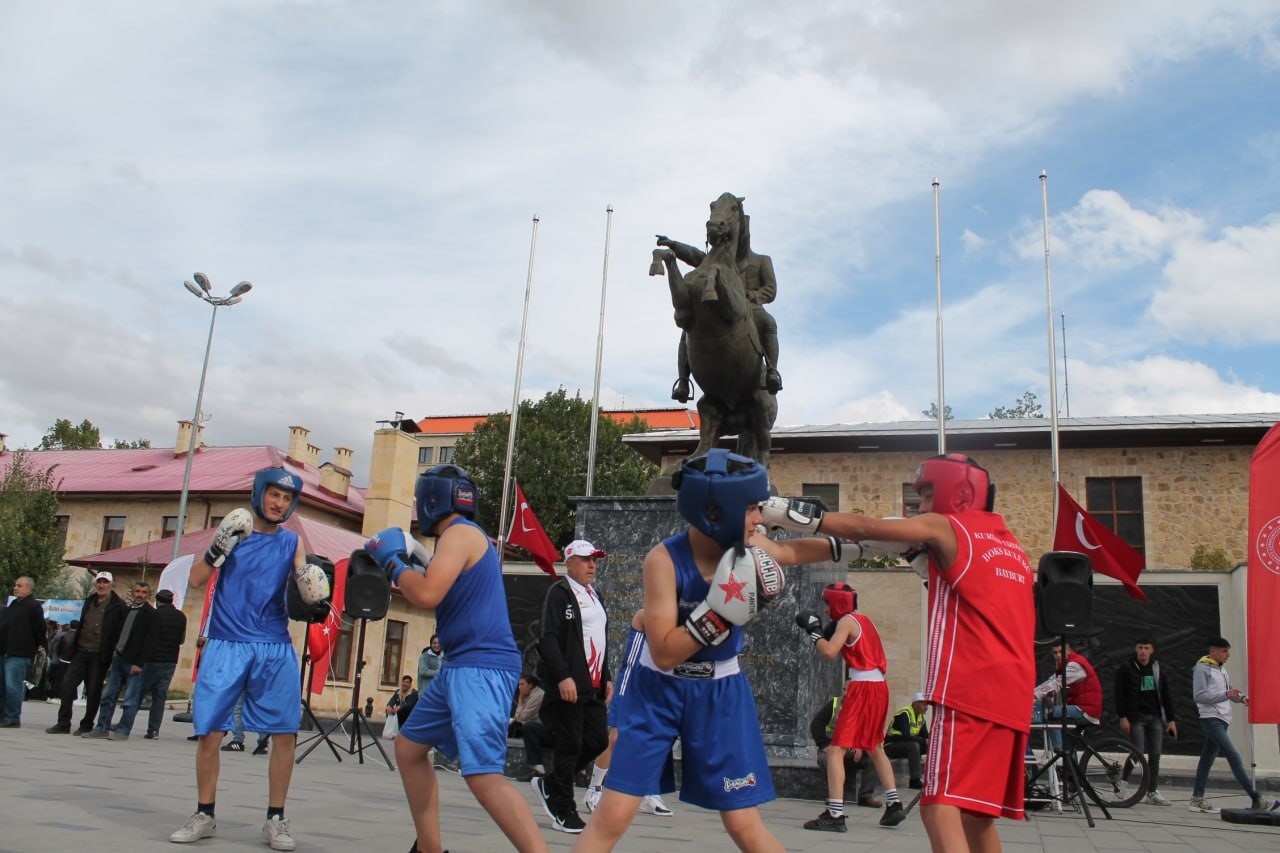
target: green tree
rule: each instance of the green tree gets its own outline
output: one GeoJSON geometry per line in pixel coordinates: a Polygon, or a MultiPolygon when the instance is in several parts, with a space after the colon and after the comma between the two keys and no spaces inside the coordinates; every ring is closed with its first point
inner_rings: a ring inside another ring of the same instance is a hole
{"type": "MultiPolygon", "coordinates": [[[[928,410],[922,410],[922,414],[931,420],[936,420],[938,416],[938,406],[936,401],[932,401],[928,410]]],[[[954,418],[953,409],[948,403],[945,407],[945,413],[944,420],[950,420],[954,418]]]]}
{"type": "Polygon", "coordinates": [[[1224,549],[1220,547],[1214,548],[1201,544],[1195,547],[1190,559],[1190,568],[1194,570],[1225,571],[1232,568],[1232,562],[1224,549]]]}
{"type": "MultiPolygon", "coordinates": [[[[575,507],[568,498],[585,494],[591,411],[591,404],[577,396],[569,397],[563,387],[537,402],[520,402],[512,473],[552,542],[561,548],[573,539],[575,507]]],[[[456,443],[455,462],[469,471],[481,493],[479,523],[494,536],[498,535],[503,486],[502,482],[509,428],[509,416],[503,412],[489,417],[456,443]]],[[[658,468],[621,442],[623,434],[648,431],[645,423],[637,417],[625,425],[601,414],[598,420],[594,484],[593,493],[601,495],[642,495],[658,472],[658,468]]]]}
{"type": "Polygon", "coordinates": [[[39,449],[46,450],[98,449],[102,448],[100,430],[87,419],[83,420],[78,426],[74,426],[68,419],[58,419],[53,426],[46,430],[39,449]]]}
{"type": "Polygon", "coordinates": [[[991,419],[1035,418],[1042,418],[1046,417],[1041,405],[1038,401],[1036,396],[1032,391],[1027,391],[1009,408],[999,406],[988,415],[991,419]]]}
{"type": "Polygon", "coordinates": [[[27,451],[15,451],[0,485],[0,580],[8,590],[19,576],[31,576],[36,583],[37,593],[43,598],[65,585],[63,556],[64,539],[57,520],[58,502],[53,475],[53,466],[42,471],[27,451]]]}
{"type": "Polygon", "coordinates": [[[140,438],[132,440],[115,439],[112,445],[113,449],[151,449],[151,439],[140,438]]]}

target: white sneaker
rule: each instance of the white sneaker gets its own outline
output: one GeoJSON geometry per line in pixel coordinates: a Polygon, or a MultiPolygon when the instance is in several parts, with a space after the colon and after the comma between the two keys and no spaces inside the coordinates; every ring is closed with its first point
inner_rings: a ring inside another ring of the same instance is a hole
{"type": "Polygon", "coordinates": [[[663,816],[669,816],[673,815],[672,809],[668,808],[659,795],[649,795],[644,798],[639,808],[639,812],[663,816]]]}
{"type": "Polygon", "coordinates": [[[1157,790],[1151,790],[1146,796],[1145,800],[1147,804],[1159,806],[1171,806],[1171,801],[1166,798],[1157,790]]]}
{"type": "Polygon", "coordinates": [[[602,786],[590,786],[588,789],[584,799],[584,805],[589,814],[594,812],[598,805],[602,795],[602,786]]]}
{"type": "Polygon", "coordinates": [[[290,833],[288,818],[273,816],[264,823],[262,834],[263,838],[273,850],[286,851],[294,851],[296,844],[290,833]]]}
{"type": "Polygon", "coordinates": [[[1221,809],[1211,805],[1202,798],[1192,797],[1189,802],[1189,811],[1194,813],[1215,814],[1220,814],[1221,809]]]}
{"type": "Polygon", "coordinates": [[[170,835],[169,840],[174,843],[191,843],[207,837],[211,837],[215,834],[216,824],[213,816],[197,811],[176,831],[170,835]]]}

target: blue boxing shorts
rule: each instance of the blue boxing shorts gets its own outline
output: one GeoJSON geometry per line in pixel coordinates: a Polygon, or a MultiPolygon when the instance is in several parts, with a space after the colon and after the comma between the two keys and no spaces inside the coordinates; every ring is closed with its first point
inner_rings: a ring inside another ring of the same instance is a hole
{"type": "Polygon", "coordinates": [[[619,735],[604,786],[628,795],[641,796],[668,789],[660,783],[676,736],[682,740],[683,774],[679,800],[706,809],[725,811],[753,807],[776,799],[750,686],[734,660],[681,666],[700,677],[669,676],[638,662],[631,670],[626,699],[616,713],[619,735]]]}
{"type": "Polygon", "coordinates": [[[243,692],[245,699],[242,719],[245,730],[265,734],[296,734],[301,720],[301,703],[299,693],[299,662],[290,643],[249,642],[209,639],[202,650],[192,702],[194,730],[196,735],[230,731],[233,727],[232,710],[243,692]]]}
{"type": "Polygon", "coordinates": [[[434,679],[415,705],[400,730],[400,735],[420,745],[435,747],[450,759],[459,759],[461,776],[504,773],[507,753],[507,725],[518,678],[515,672],[488,668],[446,665],[434,679]]]}

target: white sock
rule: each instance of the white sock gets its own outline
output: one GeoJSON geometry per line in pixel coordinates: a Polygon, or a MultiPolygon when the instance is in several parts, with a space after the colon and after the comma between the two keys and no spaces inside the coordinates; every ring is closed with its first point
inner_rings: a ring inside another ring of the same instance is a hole
{"type": "Polygon", "coordinates": [[[590,786],[598,788],[601,787],[608,770],[607,767],[602,768],[597,765],[593,767],[590,783],[590,786]]]}
{"type": "Polygon", "coordinates": [[[537,772],[537,773],[545,775],[545,768],[543,764],[537,764],[533,765],[531,769],[537,772]]]}

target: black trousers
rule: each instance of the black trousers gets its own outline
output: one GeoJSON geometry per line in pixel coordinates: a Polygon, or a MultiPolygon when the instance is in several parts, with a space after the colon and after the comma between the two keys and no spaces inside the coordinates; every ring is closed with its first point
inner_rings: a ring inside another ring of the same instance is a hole
{"type": "Polygon", "coordinates": [[[541,707],[540,718],[547,729],[553,744],[554,764],[544,781],[548,803],[555,814],[562,815],[576,813],[574,777],[606,749],[608,744],[607,721],[607,708],[601,693],[575,703],[566,703],[548,694],[541,707]]]}
{"type": "Polygon", "coordinates": [[[885,755],[891,759],[901,759],[905,758],[908,762],[910,780],[922,780],[921,763],[922,753],[919,742],[912,740],[904,740],[894,741],[886,740],[884,744],[885,755]]]}
{"type": "Polygon", "coordinates": [[[77,688],[84,682],[86,704],[85,713],[79,727],[87,729],[95,726],[101,700],[108,665],[101,660],[97,652],[79,651],[68,664],[61,681],[61,702],[58,714],[58,725],[70,725],[77,688]]]}

